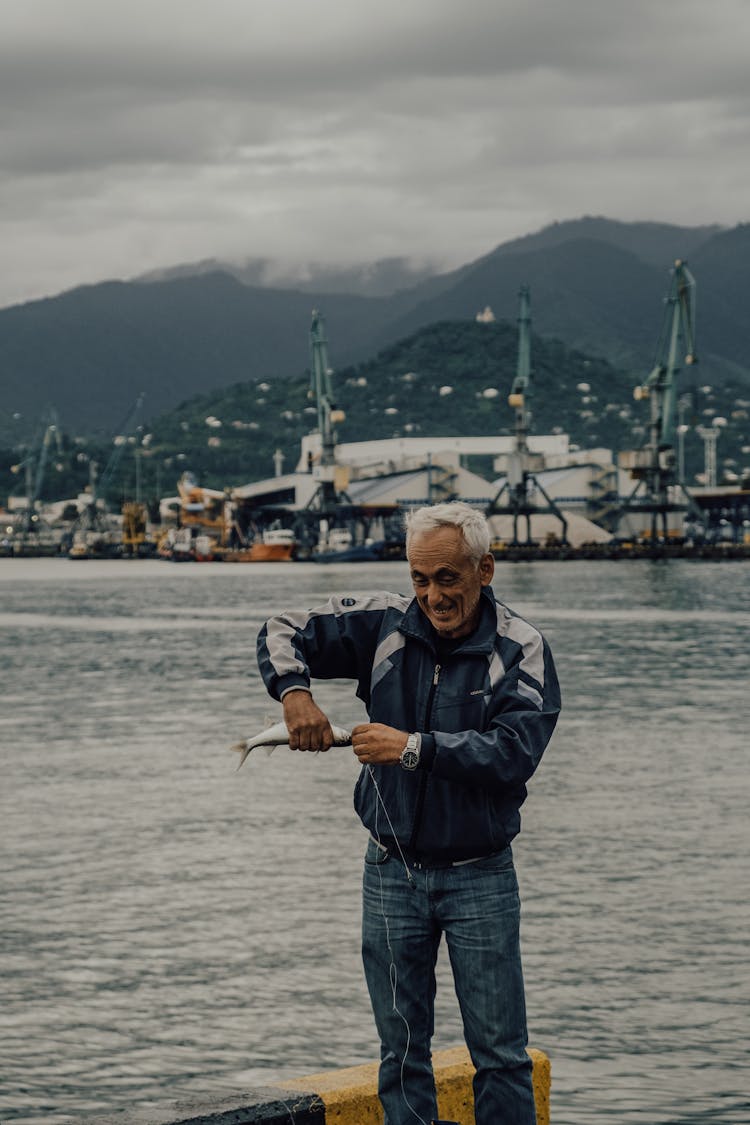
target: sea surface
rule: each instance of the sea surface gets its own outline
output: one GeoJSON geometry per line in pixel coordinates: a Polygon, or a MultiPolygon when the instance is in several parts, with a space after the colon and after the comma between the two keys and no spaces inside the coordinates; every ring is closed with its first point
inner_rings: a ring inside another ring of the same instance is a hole
{"type": "MultiPolygon", "coordinates": [[[[359,894],[365,837],[350,802],[357,771],[351,750],[251,757],[239,774],[229,746],[280,715],[266,695],[254,664],[255,636],[263,618],[275,608],[316,605],[331,592],[409,588],[406,564],[180,564],[157,561],[31,560],[0,560],[0,1122],[60,1123],[181,1098],[226,1093],[376,1058],[377,1046],[359,960],[359,894]]],[[[750,562],[644,561],[499,563],[494,585],[498,596],[544,629],[557,659],[565,713],[530,788],[522,832],[515,846],[523,903],[523,943],[531,1042],[551,1057],[553,1125],[747,1125],[750,1121],[750,905],[750,562]]],[[[440,952],[436,1048],[460,1044],[463,1036],[445,956],[440,952]]],[[[349,683],[322,683],[316,695],[333,720],[344,726],[364,717],[349,683]]]]}

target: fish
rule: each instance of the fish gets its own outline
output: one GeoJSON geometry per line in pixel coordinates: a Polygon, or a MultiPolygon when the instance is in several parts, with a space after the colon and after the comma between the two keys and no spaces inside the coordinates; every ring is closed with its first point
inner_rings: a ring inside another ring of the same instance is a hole
{"type": "MultiPolygon", "coordinates": [[[[230,749],[242,755],[237,770],[241,767],[252,750],[262,748],[270,755],[278,747],[284,747],[289,748],[289,731],[285,722],[279,721],[253,737],[234,744],[230,749]]],[[[341,727],[331,724],[334,746],[344,746],[351,745],[352,739],[351,731],[341,727]]]]}

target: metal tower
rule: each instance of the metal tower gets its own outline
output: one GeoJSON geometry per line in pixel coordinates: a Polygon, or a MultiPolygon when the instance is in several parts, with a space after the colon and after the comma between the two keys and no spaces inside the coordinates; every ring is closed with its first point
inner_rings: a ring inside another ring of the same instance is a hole
{"type": "Polygon", "coordinates": [[[318,486],[309,506],[322,513],[333,513],[342,495],[346,498],[345,490],[348,483],[346,470],[336,462],[336,438],[334,426],[345,419],[344,412],[336,408],[333,396],[324,321],[320,313],[313,310],[310,334],[311,364],[311,381],[308,396],[316,401],[321,448],[319,463],[311,468],[318,486]]]}
{"type": "Polygon", "coordinates": [[[567,519],[547,493],[535,472],[543,467],[543,456],[530,452],[528,444],[531,420],[530,402],[533,394],[531,375],[531,334],[530,291],[528,285],[522,285],[519,292],[518,349],[516,373],[507,402],[515,412],[514,446],[508,457],[506,479],[488,509],[486,515],[509,514],[513,516],[513,546],[518,545],[518,519],[522,514],[526,520],[526,543],[532,543],[531,516],[535,513],[552,512],[561,523],[561,542],[567,545],[567,519]],[[546,501],[546,507],[538,506],[533,497],[533,489],[538,490],[546,501]],[[500,502],[507,492],[506,502],[500,502]]]}
{"type": "Polygon", "coordinates": [[[682,364],[690,366],[696,363],[694,331],[695,299],[695,281],[685,262],[678,259],[673,268],[670,289],[665,302],[664,317],[653,369],[643,384],[635,388],[634,396],[638,401],[648,400],[650,404],[650,421],[647,439],[641,449],[621,453],[620,463],[637,483],[624,505],[624,510],[651,512],[651,542],[656,544],[659,521],[663,539],[667,538],[667,519],[670,512],[690,510],[694,505],[682,478],[683,468],[675,450],[678,375],[682,364]],[[677,499],[677,491],[683,494],[683,502],[677,499]],[[640,500],[635,499],[640,490],[643,494],[640,500]]]}

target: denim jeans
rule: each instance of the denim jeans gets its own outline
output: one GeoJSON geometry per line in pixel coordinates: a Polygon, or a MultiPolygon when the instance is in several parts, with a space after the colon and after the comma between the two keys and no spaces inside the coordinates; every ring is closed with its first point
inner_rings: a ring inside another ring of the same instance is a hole
{"type": "Polygon", "coordinates": [[[494,856],[457,866],[433,869],[406,865],[397,852],[391,854],[369,841],[364,867],[362,948],[365,974],[381,1045],[379,1093],[387,1125],[429,1125],[438,1115],[430,1047],[434,1029],[435,967],[441,936],[445,934],[467,1045],[476,1071],[474,1079],[475,1120],[478,1125],[535,1125],[536,1120],[527,1043],[525,1004],[519,941],[520,908],[517,881],[510,847],[494,856]]]}

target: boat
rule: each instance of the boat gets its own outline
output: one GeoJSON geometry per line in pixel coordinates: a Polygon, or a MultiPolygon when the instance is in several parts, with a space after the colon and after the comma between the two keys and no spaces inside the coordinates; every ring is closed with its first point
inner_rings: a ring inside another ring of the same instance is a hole
{"type": "Polygon", "coordinates": [[[279,562],[293,560],[296,546],[296,538],[293,530],[285,528],[271,528],[262,533],[262,535],[247,546],[227,549],[222,554],[223,561],[232,562],[279,562]]]}
{"type": "Polygon", "coordinates": [[[195,538],[190,527],[182,527],[178,528],[168,528],[162,535],[157,546],[157,556],[175,562],[191,562],[196,560],[195,543],[195,538]]]}
{"type": "Polygon", "coordinates": [[[369,540],[359,543],[355,543],[350,528],[336,527],[327,530],[322,526],[320,541],[311,554],[312,561],[320,563],[378,561],[382,559],[384,554],[385,540],[369,540]]]}
{"type": "Polygon", "coordinates": [[[312,556],[313,561],[319,563],[381,561],[384,557],[385,540],[379,540],[355,545],[335,550],[330,550],[319,552],[314,552],[312,556]]]}
{"type": "Polygon", "coordinates": [[[221,556],[217,555],[219,549],[215,540],[207,534],[198,534],[193,537],[192,544],[192,553],[193,559],[197,562],[207,562],[214,561],[221,556]]]}
{"type": "Polygon", "coordinates": [[[100,525],[81,529],[75,531],[67,555],[69,559],[78,560],[98,559],[119,557],[121,553],[121,545],[118,533],[100,525]]]}

